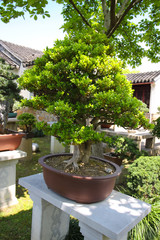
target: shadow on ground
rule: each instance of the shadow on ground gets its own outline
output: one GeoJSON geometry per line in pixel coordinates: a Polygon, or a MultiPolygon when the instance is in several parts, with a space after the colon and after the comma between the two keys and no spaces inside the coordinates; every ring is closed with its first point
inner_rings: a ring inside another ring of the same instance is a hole
{"type": "Polygon", "coordinates": [[[0,240],[30,240],[31,238],[31,225],[32,209],[24,211],[22,211],[14,215],[11,215],[6,217],[2,217],[0,220],[0,240]],[[25,227],[22,227],[23,226],[25,227]]]}

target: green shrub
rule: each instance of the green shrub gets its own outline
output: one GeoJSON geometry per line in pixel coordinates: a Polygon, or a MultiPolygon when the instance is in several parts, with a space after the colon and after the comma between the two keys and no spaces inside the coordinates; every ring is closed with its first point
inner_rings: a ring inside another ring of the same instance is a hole
{"type": "Polygon", "coordinates": [[[137,144],[134,140],[126,137],[118,136],[112,136],[110,142],[107,143],[109,147],[114,149],[114,155],[118,157],[123,160],[123,159],[132,160],[133,160],[143,155],[147,155],[147,152],[143,151],[139,151],[137,144]]]}
{"type": "Polygon", "coordinates": [[[44,137],[45,136],[42,130],[39,130],[35,127],[36,128],[32,129],[32,133],[34,134],[34,138],[44,137]]]}
{"type": "Polygon", "coordinates": [[[24,132],[28,133],[31,132],[32,128],[34,127],[36,123],[36,119],[34,115],[30,113],[24,113],[20,114],[17,118],[18,120],[18,126],[19,124],[20,128],[22,128],[24,132]]]}
{"type": "Polygon", "coordinates": [[[130,165],[128,169],[128,173],[126,182],[126,186],[122,187],[120,186],[119,190],[124,193],[132,196],[139,199],[151,204],[151,212],[129,232],[128,236],[128,240],[160,240],[160,202],[159,198],[160,190],[160,156],[154,156],[150,157],[146,156],[147,157],[141,157],[137,159],[130,165]]]}
{"type": "Polygon", "coordinates": [[[151,202],[155,201],[155,200],[159,199],[160,189],[160,157],[158,156],[151,157],[147,156],[144,157],[144,156],[137,159],[129,166],[128,170],[127,183],[127,187],[130,194],[134,196],[134,195],[138,198],[142,199],[145,201],[146,199],[151,202]]]}
{"type": "Polygon", "coordinates": [[[80,231],[79,222],[78,220],[72,217],[70,219],[69,232],[65,239],[66,240],[83,240],[84,238],[80,231]]]}

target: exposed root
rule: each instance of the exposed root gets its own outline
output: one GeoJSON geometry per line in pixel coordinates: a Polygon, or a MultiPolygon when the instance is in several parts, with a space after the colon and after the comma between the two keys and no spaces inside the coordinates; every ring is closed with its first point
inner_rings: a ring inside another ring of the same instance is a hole
{"type": "Polygon", "coordinates": [[[67,163],[65,167],[66,168],[71,165],[73,165],[73,170],[75,170],[75,171],[79,169],[79,167],[77,163],[74,158],[72,158],[69,160],[63,162],[67,163]]]}

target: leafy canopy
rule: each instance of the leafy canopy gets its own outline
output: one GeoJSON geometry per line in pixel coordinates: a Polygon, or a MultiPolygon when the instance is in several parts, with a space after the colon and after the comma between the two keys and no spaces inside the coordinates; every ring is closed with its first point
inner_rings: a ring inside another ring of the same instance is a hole
{"type": "Polygon", "coordinates": [[[12,72],[11,71],[11,66],[7,64],[6,64],[4,60],[0,59],[0,102],[5,100],[9,101],[10,100],[20,100],[21,98],[19,94],[20,92],[20,90],[14,80],[16,80],[18,77],[18,75],[17,75],[12,72]]]}
{"type": "Polygon", "coordinates": [[[17,101],[21,100],[20,92],[20,88],[18,87],[16,82],[13,80],[16,80],[18,77],[19,76],[10,71],[12,69],[10,65],[6,64],[4,60],[0,59],[0,130],[3,131],[7,124],[9,110],[11,112],[14,101],[17,100],[17,101]]]}
{"type": "MultiPolygon", "coordinates": [[[[160,0],[144,0],[146,1],[138,0],[100,0],[85,1],[79,0],[56,0],[56,2],[63,5],[63,10],[64,22],[63,29],[68,33],[72,32],[73,33],[87,29],[93,29],[99,32],[105,33],[107,38],[110,39],[110,44],[114,45],[117,54],[119,58],[124,60],[133,66],[140,65],[142,57],[146,57],[153,62],[159,62],[160,58],[160,10],[160,0]]],[[[50,1],[44,0],[36,1],[38,0],[0,0],[0,17],[3,22],[8,22],[10,19],[22,16],[27,12],[36,20],[38,15],[42,15],[44,18],[49,15],[45,8],[50,1]]]]}
{"type": "Polygon", "coordinates": [[[95,142],[102,141],[103,135],[96,131],[97,127],[103,122],[113,123],[122,126],[126,126],[135,128],[141,125],[148,127],[148,122],[145,118],[142,112],[138,110],[141,105],[140,101],[133,97],[133,91],[130,83],[122,73],[121,69],[122,65],[115,57],[110,46],[106,45],[107,37],[94,31],[86,34],[80,33],[71,37],[67,37],[63,40],[57,40],[52,49],[47,49],[42,57],[36,60],[35,64],[32,69],[26,71],[23,76],[19,78],[19,84],[23,87],[36,94],[32,99],[23,101],[25,105],[31,106],[37,109],[43,109],[58,116],[59,121],[51,127],[41,122],[43,128],[50,134],[58,137],[60,141],[68,143],[81,144],[88,141],[95,142]]]}

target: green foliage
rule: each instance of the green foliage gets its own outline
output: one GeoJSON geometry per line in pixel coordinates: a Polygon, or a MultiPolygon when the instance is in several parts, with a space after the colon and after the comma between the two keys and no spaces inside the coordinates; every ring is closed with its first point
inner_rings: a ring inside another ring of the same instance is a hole
{"type": "Polygon", "coordinates": [[[143,112],[144,113],[148,113],[149,111],[148,106],[147,108],[147,104],[146,104],[140,100],[138,101],[141,101],[142,104],[139,110],[143,112]]]}
{"type": "Polygon", "coordinates": [[[58,123],[52,125],[52,127],[48,126],[44,123],[40,123],[40,128],[44,129],[46,133],[56,136],[62,142],[69,144],[80,144],[88,142],[96,143],[104,140],[104,133],[95,132],[97,128],[102,122],[107,121],[123,126],[127,126],[135,128],[141,125],[148,127],[149,125],[143,114],[138,110],[141,105],[139,101],[133,97],[133,91],[130,83],[121,72],[121,62],[115,59],[112,49],[108,46],[105,35],[94,32],[88,32],[87,36],[80,33],[71,37],[67,37],[63,40],[57,40],[53,49],[47,49],[41,58],[37,59],[33,68],[25,72],[23,76],[19,78],[19,84],[23,87],[36,94],[32,99],[23,101],[24,105],[32,106],[37,109],[43,109],[58,116],[58,123]]]}
{"type": "Polygon", "coordinates": [[[155,125],[152,132],[153,134],[154,135],[159,138],[160,138],[160,117],[156,119],[155,124],[155,125]]]}
{"type": "Polygon", "coordinates": [[[140,222],[129,232],[128,236],[128,240],[159,240],[160,234],[160,201],[158,201],[152,204],[151,212],[140,222]]]}
{"type": "Polygon", "coordinates": [[[15,81],[18,77],[18,76],[11,72],[11,66],[7,64],[6,64],[4,60],[0,59],[0,124],[2,128],[5,128],[7,123],[8,118],[8,114],[11,110],[12,113],[12,108],[14,103],[17,99],[18,102],[22,97],[20,95],[20,89],[17,85],[15,81]]]}
{"type": "Polygon", "coordinates": [[[23,113],[21,114],[17,117],[18,121],[18,125],[22,128],[24,132],[28,133],[31,132],[32,128],[34,127],[36,123],[36,119],[34,115],[30,113],[23,113]]]}
{"type": "Polygon", "coordinates": [[[160,28],[159,30],[160,23],[159,14],[160,4],[159,0],[143,1],[138,2],[134,1],[125,1],[121,0],[116,2],[112,2],[108,0],[104,0],[84,1],[78,0],[74,1],[75,5],[71,3],[72,1],[69,3],[64,4],[63,10],[64,22],[63,29],[69,33],[72,32],[76,32],[80,30],[92,28],[99,32],[105,32],[106,36],[110,39],[115,48],[117,54],[120,59],[122,59],[133,66],[140,65],[142,58],[147,56],[152,62],[158,62],[160,58],[159,52],[160,50],[160,45],[159,41],[160,37],[160,28]],[[150,34],[152,35],[150,38],[150,34]],[[140,44],[143,43],[144,45],[140,44]]]}
{"type": "Polygon", "coordinates": [[[69,231],[68,234],[65,239],[66,240],[83,240],[84,238],[80,231],[79,222],[78,220],[72,217],[70,219],[69,231]]]}
{"type": "Polygon", "coordinates": [[[111,48],[107,44],[106,36],[93,31],[91,31],[86,35],[79,33],[73,36],[67,37],[63,40],[57,40],[53,49],[47,49],[42,57],[36,60],[35,64],[32,69],[27,70],[19,79],[20,86],[37,95],[30,100],[24,100],[22,104],[38,109],[43,109],[49,113],[54,114],[58,117],[58,122],[50,126],[43,122],[38,124],[39,128],[43,130],[45,134],[53,135],[57,137],[59,141],[68,144],[80,145],[85,144],[85,148],[88,149],[87,145],[97,143],[105,140],[105,134],[96,131],[98,126],[103,122],[110,122],[124,127],[128,126],[134,128],[142,125],[146,128],[150,126],[147,120],[139,109],[141,105],[140,101],[133,97],[133,91],[130,83],[122,73],[122,64],[115,58],[111,48]]]}
{"type": "Polygon", "coordinates": [[[34,138],[44,137],[45,136],[42,130],[38,130],[36,127],[32,129],[32,132],[34,136],[34,138]]]}
{"type": "Polygon", "coordinates": [[[27,2],[22,0],[14,0],[8,1],[2,0],[0,3],[0,16],[2,21],[6,23],[8,23],[10,19],[19,17],[23,16],[24,17],[25,12],[29,12],[30,16],[37,20],[37,15],[42,15],[43,18],[51,16],[47,13],[49,12],[44,10],[45,7],[48,2],[49,1],[43,0],[39,1],[35,0],[28,0],[27,2]]]}
{"type": "Polygon", "coordinates": [[[137,159],[129,166],[128,171],[125,188],[121,189],[122,193],[128,194],[134,197],[142,200],[150,204],[151,204],[151,212],[140,222],[129,232],[128,236],[128,240],[149,240],[151,239],[155,240],[159,240],[160,234],[160,203],[159,199],[160,189],[160,156],[153,156],[151,157],[141,157],[137,159]]]}
{"type": "Polygon", "coordinates": [[[11,72],[11,68],[10,65],[6,64],[4,60],[0,59],[0,101],[9,100],[20,100],[21,98],[19,94],[20,92],[20,90],[14,80],[16,80],[18,77],[19,76],[11,72]]]}
{"type": "Polygon", "coordinates": [[[134,195],[138,198],[145,200],[149,202],[153,202],[157,200],[159,200],[160,186],[160,157],[158,156],[151,157],[147,156],[143,157],[143,156],[134,161],[129,167],[128,169],[127,184],[128,191],[134,196],[134,195]]]}
{"type": "MultiPolygon", "coordinates": [[[[114,45],[118,57],[133,66],[140,65],[142,57],[147,57],[153,62],[159,62],[160,58],[159,51],[160,53],[160,17],[159,19],[160,11],[160,0],[136,1],[127,0],[129,1],[119,0],[120,1],[101,0],[103,1],[95,0],[90,1],[74,0],[67,1],[65,0],[55,0],[59,4],[63,4],[63,12],[64,22],[63,29],[68,33],[73,33],[85,30],[93,29],[100,33],[104,32],[109,40],[110,38],[110,44],[114,45]]],[[[44,0],[39,1],[35,0],[26,1],[24,0],[0,0],[0,16],[2,21],[6,23],[12,18],[16,18],[20,16],[24,16],[25,12],[28,12],[36,21],[39,14],[44,18],[49,16],[49,12],[44,8],[48,5],[48,1],[44,0]]]]}
{"type": "Polygon", "coordinates": [[[143,155],[147,155],[147,152],[141,151],[140,152],[135,141],[132,139],[125,137],[117,136],[113,136],[109,142],[108,141],[108,145],[110,148],[114,148],[114,155],[122,159],[133,160],[143,155]]]}

